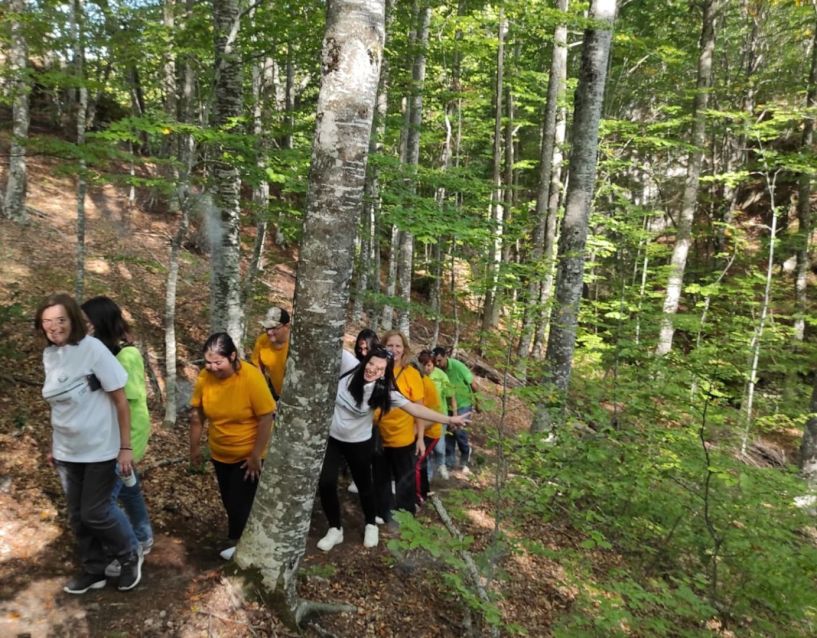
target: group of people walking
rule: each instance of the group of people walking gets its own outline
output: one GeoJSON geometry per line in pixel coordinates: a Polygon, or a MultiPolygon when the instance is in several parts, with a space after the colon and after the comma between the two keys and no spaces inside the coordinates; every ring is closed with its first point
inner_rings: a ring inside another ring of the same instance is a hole
{"type": "MultiPolygon", "coordinates": [[[[34,328],[45,338],[43,396],[51,407],[52,447],[50,457],[58,472],[68,503],[69,520],[77,541],[82,570],[65,584],[65,592],[79,594],[105,586],[109,578],[116,579],[119,591],[131,590],[140,583],[143,559],[153,546],[153,534],[135,466],[144,456],[150,433],[143,361],[120,309],[109,297],[94,297],[80,306],[71,296],[60,292],[47,298],[36,311],[34,328]]],[[[413,513],[429,493],[429,476],[447,477],[459,448],[463,472],[467,473],[470,451],[466,429],[473,407],[476,387],[467,366],[449,357],[443,348],[423,352],[411,363],[408,339],[398,331],[388,331],[380,339],[368,328],[357,336],[353,353],[343,350],[334,408],[318,492],[330,528],[317,544],[325,552],[344,540],[337,483],[342,466],[347,465],[357,490],[364,519],[364,547],[375,547],[379,540],[378,524],[389,524],[395,509],[413,513]]],[[[278,398],[282,390],[289,344],[290,316],[286,308],[271,307],[261,321],[264,332],[257,338],[249,361],[242,361],[235,343],[227,333],[212,334],[203,346],[204,366],[197,379],[191,400],[189,441],[191,463],[202,463],[202,433],[207,427],[207,447],[227,517],[228,545],[219,555],[231,559],[249,517],[269,440],[278,398]]]]}

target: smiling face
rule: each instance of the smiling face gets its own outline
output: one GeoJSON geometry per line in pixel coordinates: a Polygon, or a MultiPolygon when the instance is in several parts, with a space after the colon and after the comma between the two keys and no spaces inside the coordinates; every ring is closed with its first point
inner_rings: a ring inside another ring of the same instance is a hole
{"type": "Polygon", "coordinates": [[[211,351],[207,351],[204,355],[206,369],[217,378],[221,379],[225,379],[231,376],[234,372],[235,353],[230,357],[226,357],[218,353],[211,351]]]}
{"type": "Polygon", "coordinates": [[[50,342],[57,346],[63,346],[68,343],[72,327],[70,319],[64,306],[58,304],[47,308],[42,312],[41,325],[43,331],[50,342]]]}
{"type": "Polygon", "coordinates": [[[360,358],[364,358],[368,353],[369,348],[368,347],[368,341],[365,339],[360,339],[357,343],[357,351],[359,354],[360,358]]]}
{"type": "Polygon", "coordinates": [[[364,382],[369,383],[375,381],[384,376],[387,366],[387,360],[384,358],[373,356],[366,365],[364,369],[364,382]]]}
{"type": "Polygon", "coordinates": [[[402,339],[399,335],[394,335],[389,337],[384,345],[386,349],[392,353],[394,357],[396,365],[401,363],[405,352],[405,348],[402,339]]]}

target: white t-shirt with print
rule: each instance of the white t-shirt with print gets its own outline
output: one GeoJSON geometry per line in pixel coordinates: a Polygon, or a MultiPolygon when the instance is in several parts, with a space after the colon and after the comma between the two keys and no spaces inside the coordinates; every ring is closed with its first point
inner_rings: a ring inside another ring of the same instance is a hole
{"type": "MultiPolygon", "coordinates": [[[[343,349],[340,374],[341,378],[338,384],[335,407],[330,428],[330,436],[340,441],[352,443],[364,442],[370,439],[372,434],[372,409],[368,404],[374,388],[375,382],[368,383],[364,385],[363,397],[359,407],[349,391],[348,386],[354,373],[349,372],[360,364],[355,356],[343,349]]],[[[391,398],[392,408],[401,408],[410,401],[398,391],[391,391],[391,398]]]]}
{"type": "Polygon", "coordinates": [[[127,380],[127,374],[122,366],[104,344],[94,337],[86,336],[77,345],[49,346],[43,352],[45,379],[42,391],[43,397],[51,405],[52,439],[52,452],[55,460],[84,463],[100,462],[116,458],[119,452],[120,440],[116,407],[107,392],[123,388],[127,380]],[[102,387],[93,391],[89,377],[95,375],[102,387]]]}

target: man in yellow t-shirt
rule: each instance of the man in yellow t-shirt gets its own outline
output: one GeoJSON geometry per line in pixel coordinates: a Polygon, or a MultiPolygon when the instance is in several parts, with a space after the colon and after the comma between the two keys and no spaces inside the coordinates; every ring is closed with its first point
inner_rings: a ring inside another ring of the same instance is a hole
{"type": "Polygon", "coordinates": [[[254,345],[251,357],[251,362],[262,371],[267,380],[274,399],[277,401],[280,397],[282,389],[289,346],[290,328],[290,314],[283,308],[276,306],[269,308],[264,318],[260,322],[265,332],[258,337],[254,345]]]}

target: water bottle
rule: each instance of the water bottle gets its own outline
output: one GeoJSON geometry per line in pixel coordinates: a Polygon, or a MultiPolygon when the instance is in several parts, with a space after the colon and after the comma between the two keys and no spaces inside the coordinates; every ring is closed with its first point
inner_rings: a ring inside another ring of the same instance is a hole
{"type": "Polygon", "coordinates": [[[135,486],[137,481],[135,470],[132,467],[131,473],[127,475],[123,475],[118,465],[117,470],[118,475],[124,486],[129,487],[129,488],[135,486]]]}

